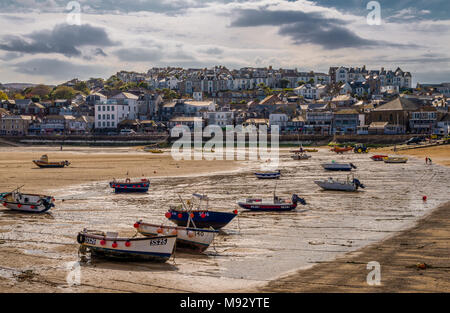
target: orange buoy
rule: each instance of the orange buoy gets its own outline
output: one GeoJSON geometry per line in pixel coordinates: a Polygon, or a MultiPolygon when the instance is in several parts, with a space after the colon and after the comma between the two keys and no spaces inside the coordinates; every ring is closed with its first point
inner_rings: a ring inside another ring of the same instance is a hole
{"type": "Polygon", "coordinates": [[[162,234],[163,233],[163,229],[162,228],[158,228],[157,231],[157,233],[162,234]]]}
{"type": "Polygon", "coordinates": [[[423,196],[422,200],[423,198],[423,201],[427,201],[427,196],[423,196]]]}
{"type": "Polygon", "coordinates": [[[137,221],[134,225],[134,228],[139,228],[140,227],[140,223],[138,222],[137,221]]]}
{"type": "Polygon", "coordinates": [[[101,240],[100,243],[101,245],[105,245],[106,243],[106,241],[105,240],[101,240]]]}
{"type": "Polygon", "coordinates": [[[205,212],[204,214],[203,212],[201,215],[201,218],[205,218],[206,216],[205,212]]]}
{"type": "Polygon", "coordinates": [[[238,214],[238,210],[234,210],[234,214],[238,215],[236,214],[238,214]]]}
{"type": "Polygon", "coordinates": [[[170,219],[172,214],[170,212],[166,212],[165,217],[169,219],[170,219]]]}
{"type": "Polygon", "coordinates": [[[126,247],[130,247],[131,246],[131,242],[130,241],[126,241],[125,244],[126,247]]]}
{"type": "Polygon", "coordinates": [[[182,218],[182,214],[180,212],[178,215],[178,218],[182,218]]]}
{"type": "Polygon", "coordinates": [[[113,242],[112,247],[115,248],[118,246],[117,242],[113,242]]]}
{"type": "Polygon", "coordinates": [[[191,213],[190,216],[192,218],[194,218],[194,213],[191,213]]]}

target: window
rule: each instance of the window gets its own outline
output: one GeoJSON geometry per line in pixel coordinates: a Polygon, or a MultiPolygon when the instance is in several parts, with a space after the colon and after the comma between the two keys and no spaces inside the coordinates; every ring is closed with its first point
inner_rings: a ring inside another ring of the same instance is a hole
{"type": "Polygon", "coordinates": [[[101,122],[99,120],[98,125],[98,127],[101,127],[101,122]]]}
{"type": "Polygon", "coordinates": [[[111,107],[111,111],[114,111],[114,108],[116,107],[112,106],[111,107]]]}
{"type": "Polygon", "coordinates": [[[107,106],[107,111],[110,111],[110,106],[107,106]]]}
{"type": "Polygon", "coordinates": [[[115,119],[115,115],[113,113],[111,116],[111,119],[115,120],[113,119],[115,119]]]}
{"type": "Polygon", "coordinates": [[[115,127],[115,122],[111,122],[111,126],[114,127],[115,127]]]}
{"type": "Polygon", "coordinates": [[[101,117],[101,114],[98,114],[98,118],[100,121],[101,117]]]}

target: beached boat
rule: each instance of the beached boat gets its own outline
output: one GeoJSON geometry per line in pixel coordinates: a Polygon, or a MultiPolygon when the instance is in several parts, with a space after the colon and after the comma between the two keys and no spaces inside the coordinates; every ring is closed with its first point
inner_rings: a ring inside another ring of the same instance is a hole
{"type": "Polygon", "coordinates": [[[302,152],[298,152],[291,155],[291,158],[294,160],[307,160],[311,158],[311,156],[306,154],[302,152]]]}
{"type": "Polygon", "coordinates": [[[299,197],[295,194],[293,195],[291,200],[283,199],[277,197],[274,192],[274,198],[270,201],[264,201],[261,199],[249,198],[244,201],[241,201],[237,203],[240,207],[247,210],[256,211],[290,211],[295,209],[299,203],[306,206],[306,201],[302,198],[299,197]]]}
{"type": "Polygon", "coordinates": [[[0,201],[3,205],[5,207],[11,210],[23,212],[38,213],[42,213],[47,211],[54,207],[54,198],[50,196],[41,195],[33,194],[25,194],[16,190],[9,193],[2,194],[0,201]]]}
{"type": "Polygon", "coordinates": [[[176,249],[182,251],[191,251],[202,252],[206,250],[210,245],[219,231],[212,229],[203,229],[190,227],[170,226],[144,223],[141,221],[137,221],[134,225],[138,232],[146,236],[153,236],[176,235],[177,237],[176,249]]]}
{"type": "Polygon", "coordinates": [[[358,188],[362,188],[364,189],[365,187],[358,179],[347,177],[347,180],[343,181],[336,180],[332,178],[330,178],[327,180],[318,180],[314,182],[323,189],[325,190],[344,191],[349,191],[353,192],[358,190],[358,188]]]}
{"type": "Polygon", "coordinates": [[[86,248],[90,252],[92,256],[98,256],[112,258],[122,260],[140,260],[160,262],[165,262],[172,256],[174,249],[177,237],[176,235],[166,236],[159,236],[136,238],[119,238],[117,233],[110,232],[106,233],[98,231],[84,229],[84,230],[78,233],[77,240],[81,247],[86,248]]]}
{"type": "Polygon", "coordinates": [[[258,173],[254,173],[255,176],[259,179],[279,179],[281,177],[281,173],[279,170],[275,172],[258,173]]]}
{"type": "Polygon", "coordinates": [[[303,146],[300,146],[298,150],[292,150],[289,152],[294,153],[302,153],[307,152],[314,153],[318,152],[318,149],[303,148],[303,146]]]}
{"type": "Polygon", "coordinates": [[[39,160],[33,160],[33,163],[39,167],[42,168],[62,168],[70,165],[70,162],[66,160],[65,161],[51,162],[48,161],[48,156],[43,154],[39,160]]]}
{"type": "Polygon", "coordinates": [[[191,223],[196,228],[211,228],[218,229],[222,228],[232,221],[237,216],[238,212],[236,209],[233,213],[213,211],[209,210],[209,198],[205,195],[193,194],[194,198],[190,202],[189,199],[185,205],[184,201],[180,198],[183,206],[177,207],[171,207],[165,215],[168,219],[179,226],[187,226],[191,223]],[[203,201],[206,201],[206,205],[202,208],[203,201]],[[194,203],[196,199],[200,200],[198,204],[194,203]]]}
{"type": "Polygon", "coordinates": [[[322,166],[325,170],[334,171],[350,171],[357,168],[353,163],[338,163],[332,162],[334,163],[321,164],[322,166]]]}
{"type": "Polygon", "coordinates": [[[156,154],[161,154],[165,152],[163,150],[150,147],[145,147],[143,150],[146,152],[148,152],[156,154]]]}
{"type": "Polygon", "coordinates": [[[386,155],[375,155],[370,158],[374,161],[385,161],[383,160],[389,156],[386,155]]]}
{"type": "Polygon", "coordinates": [[[385,163],[395,163],[393,164],[402,163],[407,163],[408,159],[409,158],[401,157],[387,157],[383,159],[385,163]]]}
{"type": "Polygon", "coordinates": [[[116,193],[125,192],[147,192],[149,188],[150,184],[150,183],[149,179],[141,179],[140,181],[136,181],[132,182],[128,177],[124,182],[120,182],[115,180],[115,178],[113,181],[109,183],[111,188],[115,188],[114,189],[116,193]]]}
{"type": "Polygon", "coordinates": [[[339,154],[341,154],[345,152],[352,151],[353,149],[353,147],[341,147],[335,146],[330,150],[339,154]]]}

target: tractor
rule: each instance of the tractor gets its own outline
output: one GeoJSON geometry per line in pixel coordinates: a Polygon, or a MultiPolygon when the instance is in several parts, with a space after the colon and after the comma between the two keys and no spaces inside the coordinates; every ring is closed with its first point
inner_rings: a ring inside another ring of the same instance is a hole
{"type": "Polygon", "coordinates": [[[367,153],[369,152],[369,148],[365,145],[361,144],[357,144],[356,146],[355,144],[353,151],[354,149],[354,153],[359,153],[359,154],[363,153],[367,153]]]}

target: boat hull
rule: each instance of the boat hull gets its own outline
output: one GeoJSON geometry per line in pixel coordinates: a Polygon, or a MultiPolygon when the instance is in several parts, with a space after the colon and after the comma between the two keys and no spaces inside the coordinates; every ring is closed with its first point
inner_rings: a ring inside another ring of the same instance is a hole
{"type": "Polygon", "coordinates": [[[322,166],[325,170],[332,171],[350,171],[352,170],[352,166],[349,164],[340,164],[333,163],[329,164],[322,164],[322,166]]]}
{"type": "Polygon", "coordinates": [[[315,183],[323,189],[325,190],[338,191],[342,191],[353,192],[357,190],[357,186],[356,188],[355,184],[350,184],[335,182],[331,183],[326,181],[315,181],[315,183]]]}
{"type": "Polygon", "coordinates": [[[385,158],[384,161],[384,163],[393,164],[402,164],[407,163],[408,159],[398,158],[400,159],[393,159],[385,158]]]}
{"type": "Polygon", "coordinates": [[[11,210],[16,211],[28,213],[43,213],[49,211],[54,205],[52,197],[46,196],[35,195],[27,194],[20,194],[20,198],[15,195],[8,193],[3,195],[3,196],[0,200],[2,202],[3,206],[11,210]]]}
{"type": "Polygon", "coordinates": [[[189,213],[185,211],[170,209],[168,212],[170,213],[170,217],[168,217],[169,220],[179,226],[186,226],[189,218],[189,214],[193,212],[194,216],[192,219],[195,224],[196,228],[207,228],[211,227],[215,229],[220,229],[224,227],[234,219],[238,215],[233,213],[220,212],[208,211],[193,211],[189,213]],[[203,218],[202,216],[203,212],[205,214],[203,218]]]}
{"type": "Polygon", "coordinates": [[[281,177],[281,173],[277,172],[278,173],[254,173],[255,176],[259,179],[279,179],[281,177]]]}
{"type": "Polygon", "coordinates": [[[376,156],[372,156],[371,159],[374,161],[385,161],[383,160],[389,156],[379,155],[374,155],[376,156]]]}
{"type": "Polygon", "coordinates": [[[33,161],[34,164],[41,168],[64,168],[66,165],[66,163],[62,162],[55,162],[47,163],[39,161],[33,161]]]}
{"type": "Polygon", "coordinates": [[[172,256],[177,236],[160,236],[140,238],[109,238],[99,235],[94,235],[82,232],[80,232],[77,239],[81,246],[88,248],[92,256],[96,256],[119,260],[126,261],[142,261],[165,262],[172,256]],[[126,245],[128,241],[129,246],[126,245]],[[115,243],[117,246],[113,246],[115,243]]]}
{"type": "Polygon", "coordinates": [[[238,202],[238,204],[241,208],[252,211],[257,211],[270,212],[268,211],[276,212],[291,211],[297,208],[297,204],[263,204],[265,203],[257,204],[254,203],[252,204],[242,202],[238,202]]]}
{"type": "Polygon", "coordinates": [[[110,187],[114,189],[115,193],[144,193],[148,192],[150,186],[150,182],[148,181],[146,182],[121,183],[117,182],[110,182],[110,187]]]}
{"type": "Polygon", "coordinates": [[[215,230],[211,230],[194,228],[179,227],[160,225],[138,222],[137,231],[143,235],[146,236],[171,235],[176,234],[177,238],[176,243],[176,250],[191,252],[189,251],[198,252],[204,252],[210,245],[213,241],[215,237],[219,232],[215,230]]]}

